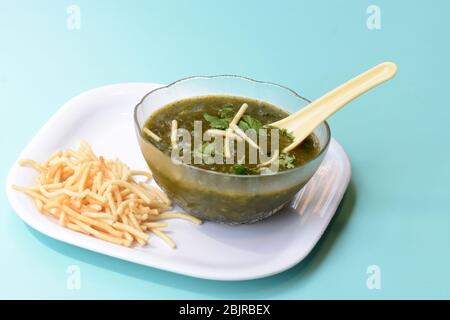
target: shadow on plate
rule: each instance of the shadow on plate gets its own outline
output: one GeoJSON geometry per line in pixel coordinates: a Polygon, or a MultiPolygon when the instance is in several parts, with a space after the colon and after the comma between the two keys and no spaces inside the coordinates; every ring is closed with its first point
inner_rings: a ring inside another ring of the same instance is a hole
{"type": "Polygon", "coordinates": [[[356,199],[356,191],[353,181],[350,181],[348,188],[329,226],[317,244],[307,257],[300,263],[288,270],[273,276],[255,280],[228,282],[198,279],[169,272],[143,266],[86,250],[50,238],[29,227],[32,234],[42,243],[51,249],[73,259],[121,274],[134,277],[140,280],[167,286],[209,296],[213,298],[238,298],[249,293],[253,294],[252,297],[267,298],[287,290],[292,286],[301,287],[307,281],[308,277],[316,271],[342,233],[351,215],[356,199]]]}

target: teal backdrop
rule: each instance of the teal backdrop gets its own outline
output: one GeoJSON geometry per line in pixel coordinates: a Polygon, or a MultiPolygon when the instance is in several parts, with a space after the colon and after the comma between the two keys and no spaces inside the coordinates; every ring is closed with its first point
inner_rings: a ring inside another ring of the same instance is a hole
{"type": "Polygon", "coordinates": [[[46,120],[68,99],[88,89],[119,82],[148,82],[167,83],[191,75],[237,74],[283,84],[312,99],[379,62],[388,60],[396,62],[399,68],[397,77],[357,100],[330,120],[334,137],[343,145],[352,161],[353,175],[349,188],[335,217],[313,252],[302,262],[286,272],[264,279],[240,282],[221,282],[195,279],[121,261],[58,242],[29,228],[15,214],[8,203],[3,186],[0,197],[0,298],[160,298],[164,299],[237,298],[290,299],[337,298],[450,298],[450,153],[449,144],[450,0],[423,1],[352,0],[342,1],[236,1],[124,1],[88,0],[6,1],[0,2],[0,180],[4,183],[8,171],[20,152],[46,120]],[[67,270],[73,264],[81,270],[81,289],[72,291],[67,288],[67,270]],[[377,265],[381,273],[381,289],[371,290],[367,286],[367,267],[377,265]],[[68,8],[71,4],[80,9],[81,30],[67,28],[68,8]],[[367,8],[375,4],[381,11],[381,29],[369,29],[367,8]]]}

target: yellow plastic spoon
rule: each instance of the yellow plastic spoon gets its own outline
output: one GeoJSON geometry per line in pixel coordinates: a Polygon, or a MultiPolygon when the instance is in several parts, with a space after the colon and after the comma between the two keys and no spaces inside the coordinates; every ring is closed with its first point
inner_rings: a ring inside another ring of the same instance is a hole
{"type": "Polygon", "coordinates": [[[297,146],[320,124],[351,101],[366,92],[370,89],[390,79],[396,74],[397,66],[391,62],[384,62],[361,74],[338,87],[312,102],[297,112],[285,118],[271,124],[271,126],[286,130],[293,133],[294,141],[288,146],[283,149],[282,152],[287,152],[293,149],[297,146]]]}

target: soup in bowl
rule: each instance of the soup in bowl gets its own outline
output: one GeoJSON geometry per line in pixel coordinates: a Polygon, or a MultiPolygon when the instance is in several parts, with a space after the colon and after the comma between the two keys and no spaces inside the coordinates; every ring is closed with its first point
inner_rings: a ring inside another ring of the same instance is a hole
{"type": "Polygon", "coordinates": [[[187,78],[154,90],[147,94],[135,108],[134,116],[137,134],[143,155],[158,184],[176,204],[189,213],[206,220],[234,224],[251,223],[268,217],[280,210],[311,178],[324,158],[330,139],[330,131],[326,122],[322,123],[295,149],[287,153],[282,151],[292,140],[291,133],[269,126],[274,122],[305,106],[309,101],[283,86],[236,76],[212,76],[187,78]]]}

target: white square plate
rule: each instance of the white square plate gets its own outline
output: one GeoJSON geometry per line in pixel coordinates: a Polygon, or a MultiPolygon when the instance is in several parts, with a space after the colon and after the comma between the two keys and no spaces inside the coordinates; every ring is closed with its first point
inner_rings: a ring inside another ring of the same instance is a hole
{"type": "MultiPolygon", "coordinates": [[[[50,218],[39,213],[30,198],[9,188],[11,184],[33,186],[36,175],[31,169],[19,167],[16,163],[12,168],[7,179],[7,194],[12,207],[27,224],[50,237],[97,252],[144,265],[200,278],[220,280],[244,280],[265,277],[281,272],[297,264],[310,252],[322,235],[334,214],[349,183],[351,172],[350,162],[343,149],[336,141],[332,140],[323,164],[307,185],[293,200],[291,206],[267,220],[252,225],[232,226],[210,223],[196,226],[184,221],[170,220],[168,231],[179,247],[175,250],[170,249],[156,237],[151,237],[149,246],[129,248],[119,246],[63,228],[50,218]]],[[[83,93],[67,102],[40,130],[21,154],[19,158],[32,158],[43,162],[55,150],[76,146],[80,139],[84,139],[90,143],[96,153],[111,157],[118,157],[135,169],[147,169],[136,139],[132,118],[133,108],[146,93],[159,86],[155,84],[129,83],[103,87],[83,93]]]]}

